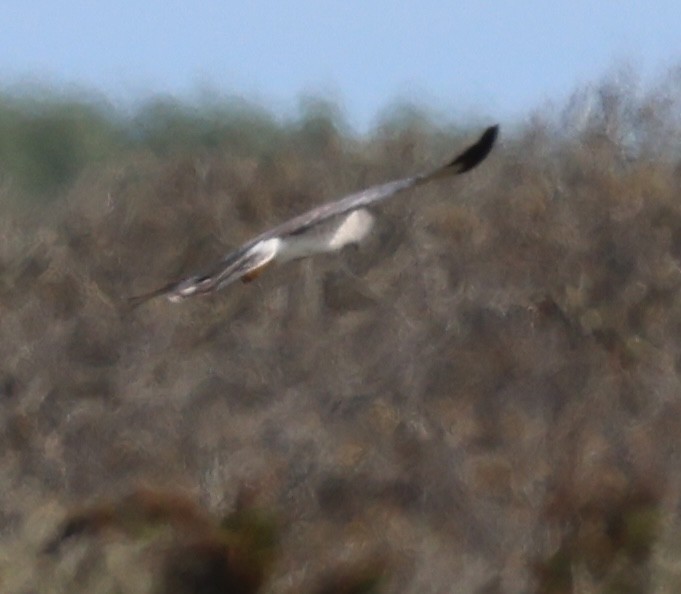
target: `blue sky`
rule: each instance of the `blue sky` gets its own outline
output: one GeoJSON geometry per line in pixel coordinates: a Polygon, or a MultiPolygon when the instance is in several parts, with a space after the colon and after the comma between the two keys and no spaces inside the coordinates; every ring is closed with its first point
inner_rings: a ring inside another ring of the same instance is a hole
{"type": "Polygon", "coordinates": [[[399,99],[418,101],[456,117],[472,114],[502,119],[521,117],[550,100],[559,102],[579,85],[595,81],[626,63],[650,81],[681,61],[681,6],[677,0],[638,1],[616,0],[473,0],[466,2],[438,0],[371,1],[217,0],[3,0],[0,4],[0,88],[35,80],[58,86],[78,84],[124,102],[159,93],[189,98],[206,89],[256,99],[276,112],[294,111],[301,95],[321,95],[339,101],[351,123],[361,128],[371,124],[382,109],[399,99]]]}

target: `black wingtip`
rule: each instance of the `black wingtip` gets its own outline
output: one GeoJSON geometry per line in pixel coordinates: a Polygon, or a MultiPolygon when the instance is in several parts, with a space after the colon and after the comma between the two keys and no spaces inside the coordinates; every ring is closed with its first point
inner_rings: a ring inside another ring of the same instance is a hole
{"type": "Polygon", "coordinates": [[[478,141],[478,142],[471,146],[453,160],[447,167],[454,169],[457,174],[463,173],[472,169],[481,163],[490,153],[494,145],[498,135],[499,129],[499,125],[493,125],[486,129],[478,141]]]}

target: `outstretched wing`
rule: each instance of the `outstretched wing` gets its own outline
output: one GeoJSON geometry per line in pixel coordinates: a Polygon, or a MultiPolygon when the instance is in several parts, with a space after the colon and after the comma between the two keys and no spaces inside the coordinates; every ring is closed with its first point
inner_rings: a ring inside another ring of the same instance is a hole
{"type": "Polygon", "coordinates": [[[177,282],[171,283],[149,293],[130,298],[128,302],[131,308],[135,308],[149,300],[161,296],[165,296],[170,300],[176,302],[191,296],[213,292],[218,290],[239,279],[249,282],[258,276],[266,266],[270,264],[276,256],[279,240],[274,239],[264,241],[250,242],[231,253],[209,272],[203,275],[193,276],[177,282]]]}
{"type": "Polygon", "coordinates": [[[431,172],[385,183],[368,188],[352,194],[333,202],[322,205],[298,216],[260,235],[257,239],[300,234],[304,232],[310,227],[332,217],[363,207],[370,206],[413,187],[425,184],[433,180],[461,174],[471,170],[483,161],[491,151],[498,135],[498,124],[486,129],[478,141],[469,147],[447,164],[431,172]]]}

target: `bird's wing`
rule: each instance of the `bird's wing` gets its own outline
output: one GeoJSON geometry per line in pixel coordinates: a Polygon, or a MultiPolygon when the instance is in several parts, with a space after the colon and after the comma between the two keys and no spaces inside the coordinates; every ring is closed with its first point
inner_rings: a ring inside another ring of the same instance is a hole
{"type": "Polygon", "coordinates": [[[179,301],[185,298],[199,294],[204,294],[216,291],[237,280],[242,279],[247,282],[258,276],[262,269],[272,262],[276,256],[278,240],[272,239],[263,241],[251,241],[229,254],[217,265],[210,271],[201,275],[189,277],[183,280],[171,283],[149,293],[130,298],[128,302],[131,308],[135,308],[149,300],[164,295],[172,301],[179,301]]]}
{"type": "Polygon", "coordinates": [[[245,282],[249,282],[258,276],[262,270],[274,260],[277,254],[280,240],[275,238],[269,240],[259,241],[255,244],[251,243],[251,247],[240,250],[244,253],[231,258],[228,256],[223,262],[223,264],[214,275],[215,286],[215,290],[219,290],[237,280],[242,280],[245,282]]]}
{"type": "Polygon", "coordinates": [[[304,233],[312,227],[333,217],[375,204],[412,187],[422,185],[436,179],[447,177],[464,173],[475,167],[485,159],[492,149],[498,134],[498,125],[486,129],[478,141],[469,147],[447,164],[431,172],[401,179],[370,187],[330,203],[315,208],[261,234],[229,254],[209,273],[169,284],[149,293],[129,299],[129,303],[133,308],[157,296],[166,296],[172,300],[179,300],[193,295],[207,293],[217,290],[240,278],[249,280],[274,259],[281,238],[293,237],[304,233]]]}
{"type": "Polygon", "coordinates": [[[486,158],[492,149],[498,134],[498,125],[486,129],[478,141],[469,147],[447,164],[428,173],[405,178],[370,187],[336,201],[322,205],[304,213],[260,235],[255,239],[302,234],[312,226],[332,217],[360,208],[369,206],[384,200],[412,187],[422,185],[433,180],[464,173],[474,168],[486,158]]]}

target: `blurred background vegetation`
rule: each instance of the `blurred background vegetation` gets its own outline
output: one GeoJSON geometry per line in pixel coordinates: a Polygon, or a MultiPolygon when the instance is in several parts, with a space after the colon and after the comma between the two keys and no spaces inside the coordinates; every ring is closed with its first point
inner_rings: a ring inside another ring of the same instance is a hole
{"type": "Polygon", "coordinates": [[[193,104],[162,97],[125,110],[94,96],[10,90],[0,95],[0,563],[1,592],[189,593],[208,592],[545,592],[672,593],[681,589],[681,459],[681,300],[681,71],[675,70],[654,88],[641,88],[630,71],[577,90],[568,104],[541,108],[521,122],[502,122],[502,141],[486,163],[465,178],[431,185],[380,207],[376,232],[365,244],[336,256],[287,265],[250,284],[176,306],[160,300],[132,313],[122,307],[125,298],[204,267],[253,234],[327,199],[445,162],[491,121],[447,122],[421,106],[395,104],[363,135],[351,130],[337,105],[306,97],[297,116],[284,118],[235,97],[208,97],[193,104]]]}
{"type": "MultiPolygon", "coordinates": [[[[205,94],[193,104],[170,97],[155,97],[135,107],[114,106],[103,98],[82,92],[60,93],[48,89],[28,90],[0,93],[0,160],[3,180],[12,185],[14,197],[53,201],[61,197],[85,170],[124,161],[132,155],[148,152],[159,158],[178,156],[204,157],[211,154],[241,157],[271,158],[287,147],[293,146],[304,154],[316,154],[334,143],[371,142],[371,136],[397,134],[411,129],[446,147],[462,128],[453,123],[436,122],[427,108],[399,102],[386,110],[373,132],[363,136],[354,134],[338,106],[323,98],[305,97],[300,100],[299,115],[290,118],[277,117],[263,107],[240,98],[205,94]]],[[[473,130],[476,126],[468,122],[463,129],[473,130]]]]}

